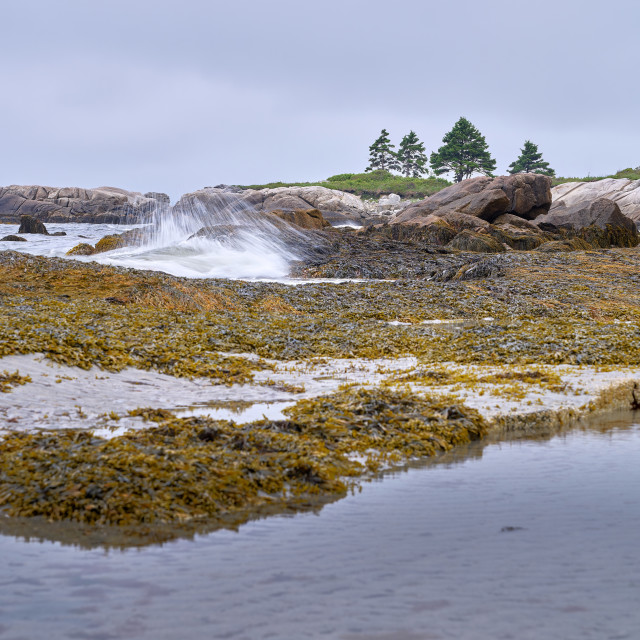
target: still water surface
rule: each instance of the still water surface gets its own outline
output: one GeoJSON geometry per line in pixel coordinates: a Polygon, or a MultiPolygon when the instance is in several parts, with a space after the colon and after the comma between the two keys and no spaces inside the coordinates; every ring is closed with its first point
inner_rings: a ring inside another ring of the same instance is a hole
{"type": "Polygon", "coordinates": [[[337,638],[346,640],[489,639],[545,640],[640,639],[640,427],[632,413],[601,420],[597,428],[577,430],[543,441],[522,441],[474,446],[459,454],[367,484],[361,493],[329,505],[319,513],[254,521],[235,531],[219,531],[190,540],[124,551],[87,550],[0,535],[0,638],[140,639],[263,638],[337,638]]]}

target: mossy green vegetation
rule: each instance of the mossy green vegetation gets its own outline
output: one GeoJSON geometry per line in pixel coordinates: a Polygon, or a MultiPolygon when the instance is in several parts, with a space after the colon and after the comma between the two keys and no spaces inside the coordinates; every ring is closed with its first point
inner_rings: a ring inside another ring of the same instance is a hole
{"type": "Polygon", "coordinates": [[[423,199],[452,184],[448,181],[442,178],[431,177],[427,178],[415,178],[395,175],[385,170],[375,170],[370,172],[360,173],[348,173],[338,174],[321,181],[292,183],[276,182],[259,185],[252,185],[242,186],[242,188],[260,189],[290,186],[321,186],[346,192],[368,198],[375,198],[392,193],[396,193],[404,198],[417,199],[423,199]]]}
{"type": "Polygon", "coordinates": [[[105,440],[82,430],[35,434],[13,433],[0,442],[0,506],[11,516],[43,516],[51,520],[71,520],[84,523],[128,525],[158,522],[162,523],[221,518],[235,512],[249,515],[251,508],[266,504],[294,507],[315,495],[341,495],[386,464],[398,464],[415,457],[428,456],[480,437],[486,432],[486,425],[478,413],[450,401],[376,389],[345,389],[329,396],[300,401],[286,411],[289,419],[278,421],[264,420],[243,425],[206,418],[177,418],[166,411],[143,409],[136,413],[154,422],[153,427],[105,440]]]}

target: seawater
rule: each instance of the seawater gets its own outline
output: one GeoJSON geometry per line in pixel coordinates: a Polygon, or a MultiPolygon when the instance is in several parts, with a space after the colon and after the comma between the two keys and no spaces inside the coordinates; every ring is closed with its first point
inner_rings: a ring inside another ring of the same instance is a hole
{"type": "Polygon", "coordinates": [[[188,540],[124,551],[87,550],[51,542],[0,536],[0,551],[4,569],[0,579],[0,638],[146,639],[205,638],[264,639],[336,638],[344,640],[479,640],[572,640],[637,639],[640,635],[640,491],[640,425],[633,413],[604,417],[593,427],[569,431],[550,439],[474,444],[435,460],[365,485],[362,492],[326,506],[319,512],[249,522],[237,531],[222,530],[188,540]]]}

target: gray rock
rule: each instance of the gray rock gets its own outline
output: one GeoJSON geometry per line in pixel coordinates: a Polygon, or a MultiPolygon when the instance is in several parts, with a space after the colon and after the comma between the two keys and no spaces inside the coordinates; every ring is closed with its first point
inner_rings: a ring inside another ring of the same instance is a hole
{"type": "Polygon", "coordinates": [[[26,239],[16,235],[7,235],[7,236],[0,238],[0,241],[17,242],[24,242],[28,241],[26,239]]]}
{"type": "Polygon", "coordinates": [[[144,194],[144,198],[153,199],[158,201],[169,206],[170,202],[170,198],[167,194],[159,192],[148,192],[144,194]]]}
{"type": "Polygon", "coordinates": [[[615,202],[625,216],[640,223],[640,180],[618,179],[605,179],[592,182],[574,182],[561,184],[551,189],[552,201],[551,211],[564,207],[569,207],[586,202],[591,202],[599,198],[606,198],[615,202]]]}
{"type": "Polygon", "coordinates": [[[636,226],[634,222],[622,213],[617,203],[607,198],[600,198],[589,202],[580,202],[572,206],[565,206],[554,209],[547,214],[537,218],[535,223],[539,228],[550,230],[557,228],[570,229],[576,231],[592,226],[604,229],[609,225],[626,229],[631,232],[636,231],[636,226]]]}
{"type": "Polygon", "coordinates": [[[21,215],[29,215],[42,222],[74,222],[123,223],[127,221],[139,221],[147,217],[160,206],[166,206],[166,201],[161,198],[150,198],[138,193],[111,187],[101,187],[96,189],[70,188],[62,188],[33,185],[22,186],[13,185],[8,187],[0,187],[0,222],[18,222],[21,215]]]}

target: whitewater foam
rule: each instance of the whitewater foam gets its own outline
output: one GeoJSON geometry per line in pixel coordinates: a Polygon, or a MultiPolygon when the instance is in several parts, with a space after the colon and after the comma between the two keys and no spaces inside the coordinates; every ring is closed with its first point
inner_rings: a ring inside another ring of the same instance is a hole
{"type": "MultiPolygon", "coordinates": [[[[318,241],[277,217],[255,212],[233,195],[204,190],[196,196],[184,197],[174,207],[160,202],[141,225],[100,225],[73,223],[47,225],[51,232],[66,231],[66,236],[27,235],[27,242],[0,242],[0,249],[10,249],[37,255],[64,257],[67,251],[80,242],[94,243],[105,235],[121,233],[138,227],[141,231],[138,244],[86,257],[73,256],[78,260],[168,273],[172,275],[193,278],[264,279],[282,280],[288,276],[291,262],[302,258],[318,241]]],[[[8,234],[17,234],[17,225],[3,225],[8,234]]]]}

